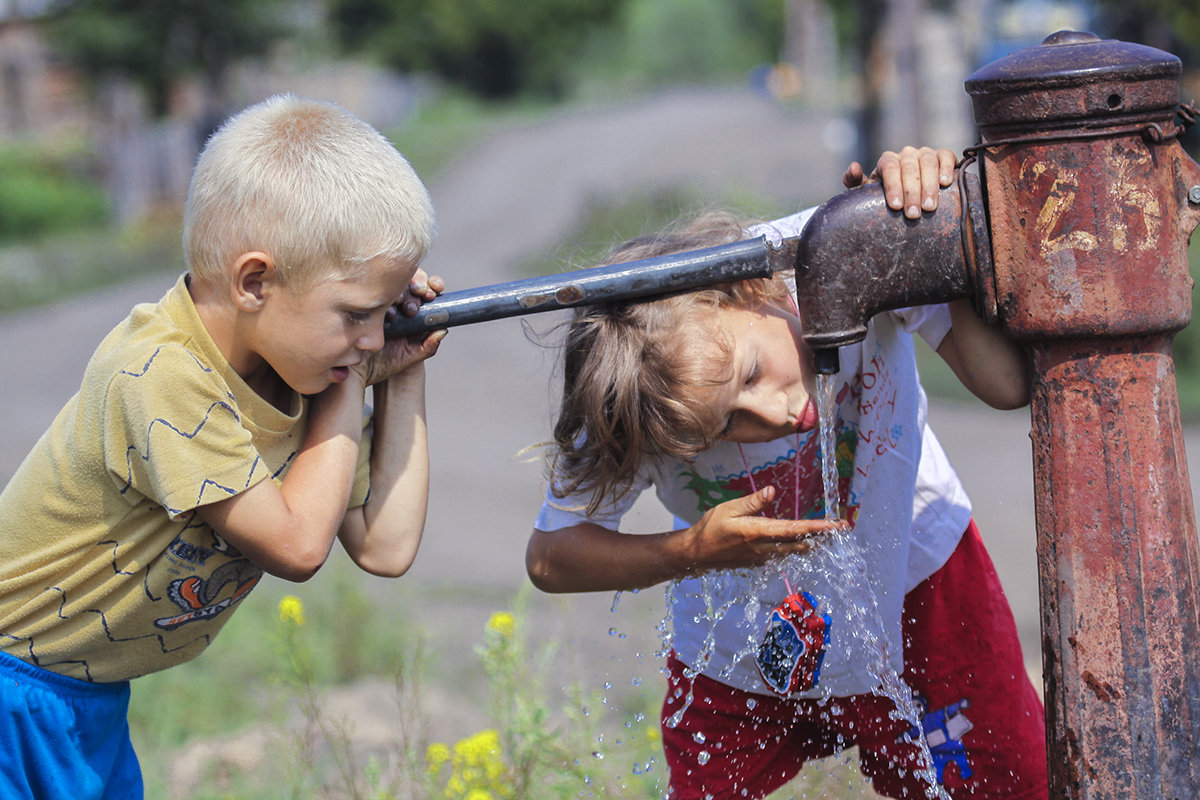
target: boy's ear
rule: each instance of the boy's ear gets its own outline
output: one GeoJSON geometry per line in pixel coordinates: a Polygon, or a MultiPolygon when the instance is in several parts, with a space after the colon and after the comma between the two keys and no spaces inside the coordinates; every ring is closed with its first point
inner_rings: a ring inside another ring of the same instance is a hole
{"type": "Polygon", "coordinates": [[[236,260],[230,275],[230,295],[235,306],[240,310],[247,312],[257,312],[263,305],[267,287],[277,279],[277,269],[272,258],[265,253],[258,250],[241,254],[236,260]]]}

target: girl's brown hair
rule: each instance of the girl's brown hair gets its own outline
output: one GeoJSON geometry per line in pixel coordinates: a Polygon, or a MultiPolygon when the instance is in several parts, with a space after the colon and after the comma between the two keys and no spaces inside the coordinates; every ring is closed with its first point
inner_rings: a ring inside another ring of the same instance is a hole
{"type": "MultiPolygon", "coordinates": [[[[786,288],[778,278],[745,280],[646,300],[580,307],[569,325],[564,342],[562,401],[553,433],[550,479],[554,497],[587,496],[587,513],[594,513],[603,503],[616,500],[630,489],[644,459],[663,456],[690,459],[714,444],[717,421],[696,395],[701,385],[700,358],[689,345],[701,337],[712,337],[711,314],[724,307],[751,308],[786,297],[786,288]]],[[[745,224],[729,213],[710,212],[675,230],[639,237],[615,249],[603,263],[620,263],[733,242],[745,237],[745,224]]],[[[729,343],[716,343],[724,350],[729,343]]]]}

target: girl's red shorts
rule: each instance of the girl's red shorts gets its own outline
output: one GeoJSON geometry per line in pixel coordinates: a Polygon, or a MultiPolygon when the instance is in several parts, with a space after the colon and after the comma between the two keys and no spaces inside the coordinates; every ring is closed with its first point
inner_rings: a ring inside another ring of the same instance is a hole
{"type": "MultiPolygon", "coordinates": [[[[922,723],[938,779],[951,798],[1047,799],[1048,793],[1043,705],[1026,672],[1013,616],[973,520],[946,565],[906,595],[903,618],[905,681],[913,690],[924,713],[922,723]]],[[[751,694],[701,675],[689,681],[679,660],[672,654],[668,660],[669,685],[663,709],[663,740],[670,777],[670,797],[676,800],[711,798],[763,798],[792,779],[807,761],[832,755],[857,745],[861,771],[872,780],[875,791],[892,798],[928,798],[928,785],[919,778],[920,749],[902,739],[911,726],[888,716],[895,704],[883,696],[861,695],[818,702],[751,694]],[[686,700],[689,688],[693,698],[680,723],[672,728],[664,724],[686,700]]]]}

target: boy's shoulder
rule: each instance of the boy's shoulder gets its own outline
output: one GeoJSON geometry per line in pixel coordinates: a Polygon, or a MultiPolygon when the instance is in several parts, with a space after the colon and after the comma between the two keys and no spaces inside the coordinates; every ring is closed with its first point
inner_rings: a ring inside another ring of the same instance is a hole
{"type": "Polygon", "coordinates": [[[115,382],[135,384],[126,392],[149,391],[156,383],[169,392],[173,387],[182,390],[181,376],[193,372],[215,378],[225,371],[228,364],[205,330],[192,304],[185,283],[180,279],[159,302],[138,304],[100,343],[86,368],[82,391],[97,391],[106,395],[115,382]]]}

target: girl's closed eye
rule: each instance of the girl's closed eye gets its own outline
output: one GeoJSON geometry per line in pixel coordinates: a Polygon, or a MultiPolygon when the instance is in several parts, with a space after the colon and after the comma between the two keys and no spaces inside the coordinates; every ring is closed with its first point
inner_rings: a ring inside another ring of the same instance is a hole
{"type": "Polygon", "coordinates": [[[359,310],[350,310],[346,312],[346,317],[349,323],[355,325],[359,325],[364,324],[370,320],[371,314],[370,312],[359,310]]]}
{"type": "Polygon", "coordinates": [[[744,385],[750,385],[754,383],[759,376],[759,365],[757,361],[755,361],[745,379],[744,385]]]}
{"type": "Polygon", "coordinates": [[[727,418],[723,427],[718,435],[718,438],[726,436],[731,432],[735,421],[736,413],[733,413],[727,418]]]}

